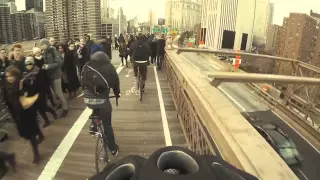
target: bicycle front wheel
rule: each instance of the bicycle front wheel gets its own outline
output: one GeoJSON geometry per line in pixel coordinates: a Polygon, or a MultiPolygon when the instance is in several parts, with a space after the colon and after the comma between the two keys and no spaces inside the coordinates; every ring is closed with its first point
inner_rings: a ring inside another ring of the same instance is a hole
{"type": "Polygon", "coordinates": [[[102,171],[109,162],[108,153],[107,148],[102,136],[100,134],[97,138],[95,152],[95,161],[96,173],[98,173],[102,171]]]}

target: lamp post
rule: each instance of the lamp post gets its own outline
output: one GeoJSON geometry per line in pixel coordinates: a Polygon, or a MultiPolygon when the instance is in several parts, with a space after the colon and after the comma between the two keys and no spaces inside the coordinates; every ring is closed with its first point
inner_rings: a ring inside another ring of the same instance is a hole
{"type": "Polygon", "coordinates": [[[123,15],[119,13],[121,13],[120,10],[120,6],[118,12],[119,26],[119,34],[117,35],[120,35],[121,31],[121,15],[123,15]]]}

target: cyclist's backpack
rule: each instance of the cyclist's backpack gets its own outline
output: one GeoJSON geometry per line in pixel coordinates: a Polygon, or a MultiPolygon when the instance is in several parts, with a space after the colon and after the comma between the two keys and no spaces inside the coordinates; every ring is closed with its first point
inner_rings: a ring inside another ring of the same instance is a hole
{"type": "Polygon", "coordinates": [[[139,43],[136,48],[135,50],[133,59],[136,61],[141,61],[148,60],[149,56],[149,51],[143,44],[139,42],[139,43]]]}
{"type": "MultiPolygon", "coordinates": [[[[104,78],[98,70],[89,65],[89,62],[85,64],[82,70],[81,77],[81,83],[82,87],[90,92],[90,94],[95,95],[99,95],[99,93],[110,87],[109,86],[107,80],[104,78]]],[[[83,95],[86,96],[86,94],[83,95]]]]}

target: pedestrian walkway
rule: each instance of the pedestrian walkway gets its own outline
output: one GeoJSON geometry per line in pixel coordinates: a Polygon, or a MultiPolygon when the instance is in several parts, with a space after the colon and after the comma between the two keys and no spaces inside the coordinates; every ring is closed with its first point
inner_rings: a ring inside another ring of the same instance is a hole
{"type": "MultiPolygon", "coordinates": [[[[130,154],[136,154],[148,157],[152,152],[161,147],[168,145],[176,145],[186,147],[186,142],[176,112],[173,100],[164,74],[160,71],[156,71],[154,66],[148,67],[148,78],[145,91],[142,102],[139,101],[139,97],[133,90],[133,73],[132,68],[127,68],[119,67],[118,69],[121,86],[121,97],[119,100],[119,107],[115,106],[115,99],[111,99],[113,106],[113,125],[115,132],[116,141],[120,148],[120,152],[117,158],[112,157],[110,161],[116,161],[117,159],[130,154]]],[[[15,130],[7,144],[8,152],[13,151],[17,153],[18,167],[18,172],[9,174],[5,179],[11,180],[16,179],[26,180],[41,179],[73,180],[85,179],[94,173],[94,153],[96,140],[88,134],[89,125],[88,118],[92,111],[85,108],[82,97],[79,98],[69,102],[71,111],[67,118],[54,121],[52,126],[48,127],[44,132],[47,138],[40,146],[40,150],[43,159],[38,166],[31,164],[32,158],[32,152],[29,144],[17,137],[15,130]]],[[[16,129],[12,125],[11,129],[16,129]]]]}

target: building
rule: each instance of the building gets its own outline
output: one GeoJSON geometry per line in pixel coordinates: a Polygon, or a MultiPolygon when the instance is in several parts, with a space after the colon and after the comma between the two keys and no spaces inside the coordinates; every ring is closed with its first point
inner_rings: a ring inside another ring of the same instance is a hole
{"type": "Polygon", "coordinates": [[[10,9],[10,13],[13,14],[11,13],[16,13],[17,11],[17,7],[15,3],[16,2],[8,2],[6,3],[10,9]]]}
{"type": "Polygon", "coordinates": [[[5,4],[9,2],[11,0],[0,0],[0,4],[5,4]]]}
{"type": "Polygon", "coordinates": [[[101,6],[100,8],[101,3],[100,0],[88,0],[87,3],[86,14],[87,12],[87,20],[86,22],[87,26],[88,34],[90,34],[92,39],[100,38],[101,36],[101,6]]]}
{"type": "Polygon", "coordinates": [[[19,6],[19,10],[23,10],[27,11],[33,9],[35,9],[37,11],[44,11],[43,8],[44,3],[42,2],[45,0],[15,0],[16,4],[19,6]]]}
{"type": "Polygon", "coordinates": [[[286,32],[287,34],[286,30],[288,29],[288,19],[286,16],[283,21],[283,25],[279,27],[278,33],[276,39],[276,54],[274,55],[281,57],[283,57],[284,48],[285,44],[286,32]]]}
{"type": "Polygon", "coordinates": [[[312,59],[311,54],[314,49],[313,43],[316,39],[317,31],[316,27],[317,25],[317,21],[313,18],[310,16],[306,14],[296,13],[290,13],[289,19],[288,20],[288,24],[286,32],[285,43],[283,52],[283,56],[286,58],[296,59],[302,61],[307,62],[309,63],[311,59],[312,59]]]}
{"type": "Polygon", "coordinates": [[[266,36],[266,32],[268,28],[268,23],[269,19],[268,17],[270,13],[269,10],[269,4],[270,4],[268,0],[255,0],[255,8],[254,26],[253,31],[254,36],[260,37],[264,37],[266,36]]]}
{"type": "Polygon", "coordinates": [[[40,39],[45,37],[45,28],[44,28],[46,20],[46,16],[44,12],[40,11],[36,11],[35,9],[32,9],[28,11],[25,13],[30,13],[35,15],[35,26],[36,32],[34,38],[40,38],[40,39]]]}
{"type": "Polygon", "coordinates": [[[111,4],[110,1],[112,0],[101,0],[101,20],[103,24],[107,24],[105,23],[110,19],[115,18],[114,15],[114,10],[115,9],[111,8],[111,4]]]}
{"type": "Polygon", "coordinates": [[[25,18],[25,23],[26,39],[28,40],[32,40],[40,37],[37,35],[39,34],[38,32],[38,28],[36,19],[36,15],[33,13],[25,13],[24,16],[25,16],[24,20],[25,18]]]}
{"type": "Polygon", "coordinates": [[[101,0],[52,0],[46,2],[46,37],[54,37],[61,41],[65,41],[71,38],[71,39],[80,38],[87,34],[91,35],[91,38],[94,39],[101,37],[101,0]]]}
{"type": "Polygon", "coordinates": [[[14,40],[15,41],[20,42],[18,41],[32,40],[38,38],[37,26],[36,19],[36,15],[33,13],[26,13],[25,11],[21,11],[10,15],[12,23],[14,40]]]}
{"type": "Polygon", "coordinates": [[[165,16],[166,22],[166,26],[170,26],[177,29],[181,32],[188,30],[193,30],[194,26],[200,22],[201,21],[200,16],[201,7],[199,3],[194,2],[191,0],[171,0],[166,2],[165,16]]]}
{"type": "Polygon", "coordinates": [[[114,21],[115,24],[113,24],[114,31],[117,32],[117,36],[118,35],[122,33],[125,34],[127,31],[127,22],[126,17],[123,12],[123,9],[121,8],[119,8],[118,13],[118,15],[116,19],[118,21],[114,21]],[[119,28],[119,22],[120,24],[120,29],[119,28]],[[120,31],[119,33],[119,29],[120,31]]]}
{"type": "Polygon", "coordinates": [[[248,51],[251,50],[252,41],[253,37],[253,31],[255,16],[255,0],[240,0],[242,1],[234,0],[227,1],[223,0],[203,0],[202,4],[201,25],[201,33],[200,40],[204,42],[207,47],[213,49],[227,49],[244,50],[248,51]]]}
{"type": "MultiPolygon", "coordinates": [[[[316,64],[318,63],[318,59],[317,55],[320,45],[318,35],[319,37],[319,22],[314,18],[306,14],[298,13],[290,13],[289,18],[285,18],[283,28],[278,37],[281,42],[277,43],[278,47],[277,48],[277,56],[279,56],[292,59],[296,59],[307,63],[316,64]]],[[[292,66],[282,63],[279,65],[279,69],[278,73],[281,74],[290,75],[289,73],[291,72],[292,66]]]]}
{"type": "Polygon", "coordinates": [[[101,35],[103,37],[109,37],[107,36],[114,37],[118,32],[118,25],[117,28],[113,26],[118,23],[115,22],[118,20],[114,19],[108,19],[107,23],[103,24],[105,23],[102,24],[101,35]]]}
{"type": "Polygon", "coordinates": [[[14,42],[13,34],[11,17],[10,12],[10,6],[9,8],[7,4],[0,4],[0,40],[0,45],[3,44],[8,44],[14,42]]]}
{"type": "Polygon", "coordinates": [[[23,12],[16,12],[18,13],[11,14],[11,18],[12,22],[13,30],[14,41],[24,41],[28,39],[27,36],[26,26],[25,13],[23,12]]]}
{"type": "Polygon", "coordinates": [[[269,3],[268,12],[268,25],[272,25],[273,24],[274,12],[274,3],[269,3]]]}
{"type": "Polygon", "coordinates": [[[51,1],[46,1],[46,24],[45,28],[46,32],[46,37],[53,37],[61,41],[64,41],[68,40],[69,36],[69,30],[67,20],[68,20],[67,11],[68,6],[67,0],[53,0],[51,1]]]}
{"type": "Polygon", "coordinates": [[[83,27],[81,26],[86,26],[86,25],[82,23],[82,24],[79,22],[84,22],[86,19],[86,15],[84,11],[85,9],[86,4],[82,3],[68,3],[67,10],[67,22],[69,31],[69,35],[68,35],[70,39],[74,39],[79,38],[79,34],[83,34],[84,36],[86,27],[81,28],[83,27]],[[78,32],[81,31],[82,29],[82,32],[78,32]],[[83,6],[85,7],[82,7],[83,6]]]}
{"type": "MultiPolygon", "coordinates": [[[[75,13],[76,14],[71,15],[74,16],[75,20],[75,24],[72,28],[71,24],[69,24],[70,34],[69,36],[71,39],[83,37],[86,34],[88,34],[87,23],[86,25],[87,17],[87,9],[86,11],[87,5],[87,0],[83,0],[81,1],[77,1],[82,3],[74,4],[75,3],[69,4],[72,6],[68,6],[69,8],[72,7],[76,10],[75,13]],[[77,6],[74,6],[75,5],[77,6]]],[[[74,21],[72,19],[68,19],[69,21],[69,23],[74,21]]]]}
{"type": "Polygon", "coordinates": [[[312,63],[313,64],[317,66],[318,67],[320,67],[320,14],[318,14],[314,12],[311,9],[310,14],[310,16],[317,20],[317,25],[316,30],[317,28],[318,34],[316,35],[317,41],[315,42],[315,46],[314,50],[315,49],[313,58],[312,63]]]}
{"type": "Polygon", "coordinates": [[[314,12],[311,10],[310,11],[310,16],[318,20],[319,22],[320,20],[320,14],[318,14],[314,12]]]}
{"type": "Polygon", "coordinates": [[[280,27],[277,25],[273,25],[269,26],[267,33],[266,44],[265,48],[265,52],[271,55],[275,54],[276,47],[277,43],[277,38],[278,32],[280,27]]]}
{"type": "Polygon", "coordinates": [[[157,24],[157,20],[156,13],[152,10],[150,9],[148,13],[148,22],[150,26],[158,25],[157,24]]]}

